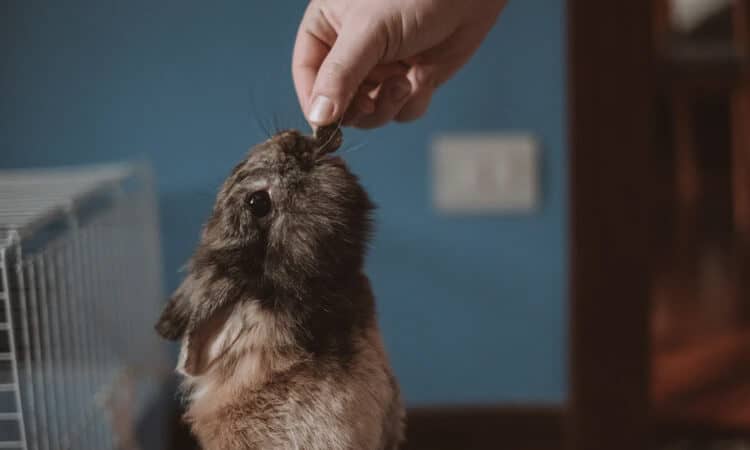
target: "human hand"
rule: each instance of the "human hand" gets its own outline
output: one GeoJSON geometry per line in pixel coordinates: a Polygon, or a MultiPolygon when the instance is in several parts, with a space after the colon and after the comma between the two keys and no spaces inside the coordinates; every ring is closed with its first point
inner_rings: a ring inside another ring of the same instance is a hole
{"type": "Polygon", "coordinates": [[[426,112],[435,89],[454,75],[472,56],[493,25],[507,0],[311,0],[299,27],[293,55],[292,71],[299,102],[309,122],[314,126],[326,125],[342,119],[344,124],[362,128],[379,127],[393,120],[401,122],[415,120],[426,112]]]}

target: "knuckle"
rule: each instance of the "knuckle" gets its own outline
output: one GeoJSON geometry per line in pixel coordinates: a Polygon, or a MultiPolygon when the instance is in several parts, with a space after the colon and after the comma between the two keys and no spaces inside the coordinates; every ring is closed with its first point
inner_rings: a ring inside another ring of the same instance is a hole
{"type": "Polygon", "coordinates": [[[439,83],[434,70],[424,66],[414,66],[414,79],[419,90],[433,90],[437,88],[439,83]]]}

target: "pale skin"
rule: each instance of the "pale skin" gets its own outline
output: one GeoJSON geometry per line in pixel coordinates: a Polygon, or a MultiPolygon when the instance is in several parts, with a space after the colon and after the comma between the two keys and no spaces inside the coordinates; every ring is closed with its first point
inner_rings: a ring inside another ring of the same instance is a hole
{"type": "Polygon", "coordinates": [[[311,0],[299,27],[292,59],[292,74],[300,105],[308,121],[314,127],[340,122],[358,128],[376,128],[392,122],[406,122],[416,120],[426,112],[436,89],[453,76],[469,61],[496,21],[507,0],[311,0]]]}

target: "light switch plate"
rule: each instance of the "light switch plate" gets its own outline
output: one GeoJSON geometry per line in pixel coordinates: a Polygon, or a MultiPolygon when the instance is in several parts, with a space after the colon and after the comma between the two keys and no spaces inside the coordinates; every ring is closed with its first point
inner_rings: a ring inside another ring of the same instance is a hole
{"type": "Polygon", "coordinates": [[[489,135],[447,135],[437,137],[433,143],[433,183],[434,205],[440,212],[464,214],[508,213],[530,213],[536,211],[539,200],[538,165],[538,144],[534,136],[521,134],[493,134],[489,135]]]}

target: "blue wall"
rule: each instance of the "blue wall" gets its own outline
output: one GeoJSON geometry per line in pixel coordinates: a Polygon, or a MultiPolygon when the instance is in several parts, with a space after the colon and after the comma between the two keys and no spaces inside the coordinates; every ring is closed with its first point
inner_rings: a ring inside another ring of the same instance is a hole
{"type": "MultiPolygon", "coordinates": [[[[391,356],[409,403],[564,401],[565,393],[566,192],[564,134],[563,0],[514,0],[470,65],[440,91],[427,117],[418,122],[369,132],[346,131],[348,145],[365,144],[345,154],[379,205],[379,231],[368,263],[379,302],[380,318],[391,356]],[[429,145],[436,132],[533,131],[543,143],[544,210],[533,217],[443,218],[430,209],[429,145]]],[[[76,2],[2,2],[0,9],[0,166],[9,167],[112,161],[146,156],[154,163],[159,179],[167,289],[173,289],[179,280],[177,270],[191,252],[218,185],[251,144],[265,137],[256,122],[299,127],[304,125],[294,99],[289,66],[294,35],[305,1],[229,1],[209,7],[206,2],[76,2]]]]}

